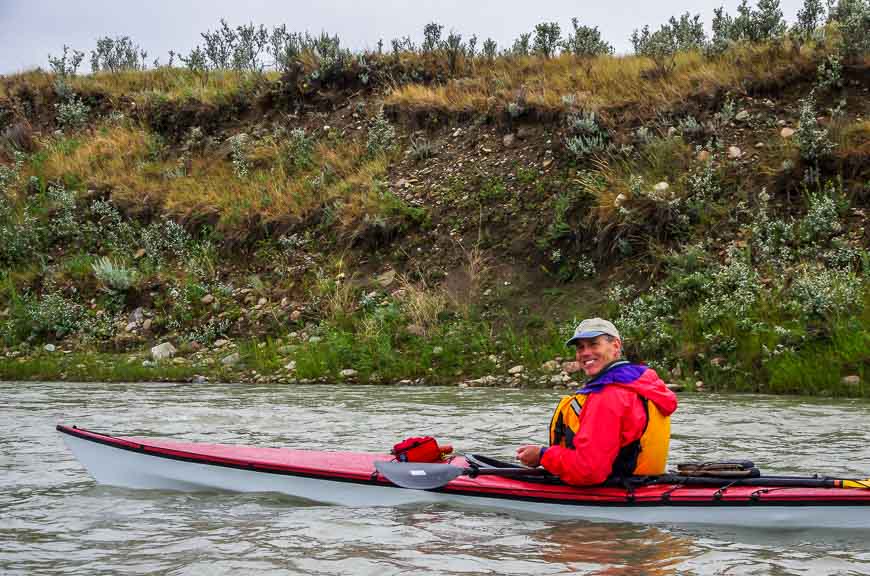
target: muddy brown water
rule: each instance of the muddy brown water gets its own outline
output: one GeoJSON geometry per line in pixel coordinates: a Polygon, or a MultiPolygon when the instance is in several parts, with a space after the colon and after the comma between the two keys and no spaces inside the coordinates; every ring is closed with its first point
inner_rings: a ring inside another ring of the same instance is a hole
{"type": "MultiPolygon", "coordinates": [[[[432,434],[462,450],[510,458],[516,445],[542,441],[557,392],[481,389],[332,386],[293,387],[228,384],[146,384],[0,383],[0,574],[235,574],[655,574],[659,575],[708,574],[870,574],[870,532],[643,525],[525,518],[508,514],[431,505],[407,508],[350,508],[309,504],[276,494],[192,493],[130,490],[97,485],[66,449],[53,426],[61,422],[122,435],[161,436],[187,440],[317,449],[380,451],[408,435],[432,434]]],[[[768,473],[826,473],[851,477],[870,477],[870,404],[863,401],[751,396],[684,396],[673,420],[672,460],[750,457],[768,473]]]]}

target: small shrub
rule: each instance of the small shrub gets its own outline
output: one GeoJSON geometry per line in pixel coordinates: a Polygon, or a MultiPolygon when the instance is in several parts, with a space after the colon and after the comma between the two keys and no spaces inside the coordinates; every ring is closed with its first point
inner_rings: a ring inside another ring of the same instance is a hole
{"type": "Polygon", "coordinates": [[[656,73],[661,76],[667,75],[677,66],[675,57],[678,50],[676,39],[666,24],[661,29],[651,33],[649,27],[645,25],[639,34],[636,29],[632,35],[631,40],[636,54],[647,57],[653,60],[656,73]]]}
{"type": "Polygon", "coordinates": [[[699,135],[704,133],[704,128],[702,124],[697,121],[692,115],[680,119],[677,125],[677,129],[680,134],[687,138],[699,135]]]}
{"type": "Polygon", "coordinates": [[[708,296],[701,304],[698,310],[700,319],[709,325],[721,319],[738,318],[741,323],[751,322],[750,312],[757,302],[761,291],[760,277],[757,270],[738,254],[733,251],[729,256],[729,260],[715,271],[710,279],[705,283],[704,288],[708,296]]]}
{"type": "Polygon", "coordinates": [[[717,123],[724,126],[733,121],[737,113],[736,104],[732,98],[728,97],[724,102],[720,111],[715,114],[717,123]]]}
{"type": "Polygon", "coordinates": [[[829,189],[827,192],[811,193],[809,197],[809,210],[798,226],[799,235],[803,242],[813,244],[827,241],[842,231],[842,225],[840,221],[838,208],[829,189]]]}
{"type": "Polygon", "coordinates": [[[850,271],[831,269],[820,266],[803,267],[791,286],[789,291],[793,303],[803,315],[813,318],[826,318],[839,315],[852,314],[859,311],[863,308],[863,285],[859,278],[850,271]]]}
{"type": "Polygon", "coordinates": [[[424,26],[424,40],[421,47],[424,52],[430,53],[436,50],[441,44],[441,37],[444,26],[435,22],[430,22],[424,26]]]}
{"type": "MultiPolygon", "coordinates": [[[[0,188],[0,263],[7,265],[12,265],[32,258],[42,244],[45,232],[41,224],[34,215],[32,201],[26,203],[19,210],[11,204],[1,186],[0,188]]],[[[14,176],[17,180],[17,172],[14,176]]]]}
{"type": "Polygon", "coordinates": [[[409,156],[415,161],[421,161],[432,157],[435,152],[435,146],[430,140],[420,137],[422,138],[412,138],[410,144],[408,152],[409,156]]]}
{"type": "Polygon", "coordinates": [[[510,118],[513,119],[519,118],[525,111],[524,106],[519,102],[510,102],[507,107],[507,111],[510,118]]]}
{"type": "Polygon", "coordinates": [[[135,283],[137,276],[136,271],[112,260],[107,257],[102,257],[91,265],[95,276],[109,291],[123,292],[129,290],[135,283]]]}
{"type": "Polygon", "coordinates": [[[577,159],[606,151],[609,147],[610,135],[608,130],[599,124],[597,116],[593,110],[587,113],[570,114],[567,119],[568,130],[571,135],[564,140],[566,147],[577,159]]]}
{"type": "Polygon", "coordinates": [[[812,38],[818,26],[824,22],[825,10],[822,0],[804,0],[802,8],[798,11],[795,23],[792,30],[792,35],[802,41],[806,41],[812,38]]]}
{"type": "Polygon", "coordinates": [[[248,134],[240,133],[229,138],[231,149],[231,160],[235,177],[241,180],[248,178],[251,168],[251,163],[248,156],[250,147],[248,134]]]}
{"type": "Polygon", "coordinates": [[[536,54],[548,59],[556,55],[561,39],[561,28],[557,22],[544,22],[536,25],[534,31],[533,49],[536,54]]]}
{"type": "Polygon", "coordinates": [[[531,41],[532,33],[522,33],[514,42],[510,51],[511,55],[520,57],[530,55],[531,41]]]}
{"type": "Polygon", "coordinates": [[[466,44],[462,42],[462,37],[459,33],[451,32],[442,44],[442,49],[447,58],[448,65],[451,75],[455,75],[458,70],[459,57],[466,52],[467,48],[466,44]]]}
{"type": "Polygon", "coordinates": [[[828,55],[825,61],[819,64],[817,71],[817,87],[821,89],[843,88],[842,66],[837,55],[828,55]]]}
{"type": "Polygon", "coordinates": [[[795,136],[799,145],[801,158],[809,162],[817,162],[830,154],[835,146],[829,139],[827,129],[822,128],[818,125],[814,92],[811,92],[806,98],[801,100],[799,125],[795,136]]]}
{"type": "Polygon", "coordinates": [[[79,327],[84,310],[81,305],[65,297],[59,290],[51,289],[45,292],[41,298],[28,297],[25,302],[24,310],[28,326],[32,334],[37,335],[53,334],[56,338],[61,338],[76,331],[79,327]]]}
{"type": "Polygon", "coordinates": [[[154,222],[141,232],[141,242],[148,258],[158,266],[162,265],[168,256],[180,260],[186,260],[190,253],[193,242],[191,235],[179,224],[168,218],[164,218],[161,222],[154,222]]]}
{"type": "Polygon", "coordinates": [[[870,4],[865,0],[840,0],[831,14],[834,20],[837,21],[842,38],[841,50],[846,57],[857,59],[870,53],[870,4]]]}
{"type": "Polygon", "coordinates": [[[596,273],[596,269],[594,261],[586,255],[582,255],[578,258],[577,265],[577,275],[581,278],[590,278],[594,277],[596,273]]]}
{"type": "Polygon", "coordinates": [[[147,52],[143,50],[128,36],[117,37],[113,38],[106,36],[97,39],[96,49],[91,52],[91,67],[93,72],[108,72],[115,73],[126,70],[145,70],[145,60],[147,56],[147,52]]]}
{"type": "Polygon", "coordinates": [[[195,327],[187,336],[188,340],[196,342],[205,346],[211,345],[215,341],[220,338],[225,338],[228,334],[230,327],[232,326],[233,320],[229,318],[225,318],[211,317],[205,324],[195,327]]]}
{"type": "Polygon", "coordinates": [[[74,49],[70,54],[68,45],[63,45],[63,52],[60,57],[48,56],[49,65],[52,72],[60,78],[65,78],[69,76],[75,76],[78,68],[84,56],[83,52],[74,49]]]}
{"type": "Polygon", "coordinates": [[[490,38],[487,38],[484,42],[482,46],[482,52],[485,59],[489,61],[493,61],[498,53],[498,47],[497,42],[490,38]]]}
{"type": "Polygon", "coordinates": [[[578,135],[567,138],[565,142],[566,147],[571,154],[577,158],[584,158],[591,155],[603,152],[608,149],[608,141],[606,135],[602,134],[597,134],[593,135],[578,135]]]}
{"type": "Polygon", "coordinates": [[[20,176],[25,160],[25,154],[17,150],[13,152],[13,162],[11,166],[4,165],[0,165],[0,200],[7,194],[11,195],[13,189],[20,181],[20,176]]]}
{"type": "Polygon", "coordinates": [[[582,58],[590,58],[595,56],[611,54],[614,52],[613,46],[601,38],[601,34],[597,27],[590,27],[579,24],[578,18],[574,17],[571,21],[573,29],[562,44],[562,49],[566,52],[582,58]]]}
{"type": "Polygon", "coordinates": [[[56,240],[77,236],[80,232],[79,228],[79,224],[76,217],[76,195],[75,191],[66,190],[61,184],[51,184],[46,192],[46,196],[52,207],[52,215],[49,221],[48,228],[56,240]]]}
{"type": "Polygon", "coordinates": [[[657,31],[651,32],[649,26],[644,26],[640,31],[636,30],[632,33],[631,40],[636,54],[651,58],[655,63],[657,73],[661,75],[669,74],[676,65],[675,56],[678,51],[701,50],[706,44],[706,35],[699,15],[691,16],[688,12],[680,16],[679,20],[673,17],[657,31]]]}
{"type": "Polygon", "coordinates": [[[687,180],[689,191],[695,199],[704,200],[710,200],[718,197],[721,193],[721,186],[719,178],[712,162],[708,161],[703,163],[700,167],[693,169],[689,174],[687,180]]]}
{"type": "Polygon", "coordinates": [[[300,128],[295,128],[290,133],[287,143],[287,157],[291,166],[298,170],[303,170],[309,168],[312,164],[312,155],[314,147],[314,138],[307,135],[304,129],[300,128]]]}
{"type": "Polygon", "coordinates": [[[59,126],[65,130],[74,131],[84,126],[87,122],[90,109],[77,95],[73,95],[66,100],[55,104],[56,120],[59,126]]]}
{"type": "Polygon", "coordinates": [[[119,211],[111,202],[104,200],[95,200],[91,206],[91,213],[98,229],[93,231],[93,235],[97,238],[103,248],[113,253],[122,254],[132,254],[137,242],[135,229],[129,221],[125,221],[119,211]]]}
{"type": "Polygon", "coordinates": [[[367,149],[370,155],[385,153],[391,150],[395,143],[396,134],[395,129],[389,121],[384,115],[383,109],[381,109],[373,120],[369,129],[367,141],[367,149]]]}
{"type": "Polygon", "coordinates": [[[750,245],[752,252],[753,262],[757,265],[769,266],[781,270],[794,259],[795,255],[791,248],[795,237],[793,223],[777,218],[771,217],[769,210],[769,203],[770,197],[763,187],[757,198],[757,206],[748,228],[750,233],[750,245]]]}

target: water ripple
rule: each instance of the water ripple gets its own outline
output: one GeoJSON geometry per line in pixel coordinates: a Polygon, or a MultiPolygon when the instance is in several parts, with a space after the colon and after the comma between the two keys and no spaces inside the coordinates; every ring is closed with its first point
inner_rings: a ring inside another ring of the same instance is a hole
{"type": "MultiPolygon", "coordinates": [[[[95,485],[66,450],[52,427],[60,421],[122,435],[156,435],[202,441],[318,449],[383,450],[406,435],[433,434],[466,451],[510,458],[517,444],[542,441],[557,393],[546,391],[510,391],[343,386],[292,387],[233,385],[0,383],[0,479],[0,573],[7,574],[330,574],[604,574],[608,575],[759,574],[870,574],[870,545],[866,533],[741,529],[531,520],[502,514],[439,507],[351,509],[310,504],[275,494],[186,493],[130,490],[95,485]]],[[[870,471],[870,433],[866,425],[870,409],[866,403],[752,396],[706,396],[685,398],[673,421],[672,460],[748,457],[771,473],[826,472],[839,475],[866,477],[870,471]]]]}

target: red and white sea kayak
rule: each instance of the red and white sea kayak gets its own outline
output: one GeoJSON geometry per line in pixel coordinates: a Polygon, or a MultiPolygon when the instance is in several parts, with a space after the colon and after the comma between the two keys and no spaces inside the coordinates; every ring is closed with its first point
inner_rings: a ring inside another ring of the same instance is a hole
{"type": "MultiPolygon", "coordinates": [[[[357,507],[442,503],[580,519],[648,523],[696,523],[787,528],[827,528],[870,529],[870,489],[797,487],[745,484],[729,486],[690,486],[678,484],[653,484],[629,490],[621,487],[577,487],[490,475],[459,476],[436,490],[415,490],[398,487],[375,469],[375,463],[393,460],[391,455],[353,452],[329,452],[182,442],[154,438],[116,437],[58,424],[57,429],[73,454],[99,483],[130,488],[195,491],[216,489],[239,492],[276,492],[316,502],[357,507]]],[[[466,461],[458,456],[450,464],[463,467],[466,461]]]]}

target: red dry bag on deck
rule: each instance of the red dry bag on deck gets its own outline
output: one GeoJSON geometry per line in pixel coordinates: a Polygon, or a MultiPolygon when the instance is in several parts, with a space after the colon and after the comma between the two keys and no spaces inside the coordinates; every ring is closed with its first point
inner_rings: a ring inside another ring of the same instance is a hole
{"type": "Polygon", "coordinates": [[[437,442],[431,435],[424,437],[410,437],[397,444],[392,448],[391,453],[399,462],[437,462],[443,459],[444,456],[452,452],[452,446],[447,445],[440,448],[437,442]]]}

